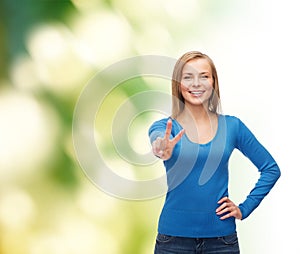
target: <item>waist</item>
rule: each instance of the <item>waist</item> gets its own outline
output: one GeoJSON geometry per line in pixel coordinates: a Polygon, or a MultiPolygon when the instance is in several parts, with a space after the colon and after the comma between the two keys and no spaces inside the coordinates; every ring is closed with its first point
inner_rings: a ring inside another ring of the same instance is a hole
{"type": "Polygon", "coordinates": [[[197,211],[173,209],[168,209],[164,208],[160,216],[158,230],[159,233],[174,236],[201,238],[218,237],[233,234],[236,230],[235,218],[232,217],[225,220],[221,220],[219,216],[216,215],[215,211],[197,211]]]}

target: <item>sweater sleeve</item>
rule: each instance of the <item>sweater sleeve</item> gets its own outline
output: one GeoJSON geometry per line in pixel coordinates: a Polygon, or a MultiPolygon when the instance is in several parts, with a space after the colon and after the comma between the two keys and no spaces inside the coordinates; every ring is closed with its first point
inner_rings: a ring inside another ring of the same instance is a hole
{"type": "Polygon", "coordinates": [[[270,191],[277,181],[281,174],[280,170],[276,162],[271,155],[266,149],[256,138],[253,134],[246,126],[243,122],[239,120],[238,128],[237,147],[245,156],[249,158],[251,162],[255,165],[260,173],[260,177],[254,187],[249,194],[244,202],[239,205],[242,215],[242,219],[247,218],[261,202],[264,198],[270,191]]]}

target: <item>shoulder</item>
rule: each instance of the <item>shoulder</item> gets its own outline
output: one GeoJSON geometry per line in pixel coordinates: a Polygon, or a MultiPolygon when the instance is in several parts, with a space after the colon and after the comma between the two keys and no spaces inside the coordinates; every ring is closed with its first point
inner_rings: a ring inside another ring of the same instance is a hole
{"type": "Polygon", "coordinates": [[[230,127],[239,127],[240,123],[242,123],[242,122],[239,117],[231,115],[220,115],[220,117],[224,118],[226,122],[226,124],[230,127]]]}
{"type": "Polygon", "coordinates": [[[166,129],[167,121],[171,118],[169,117],[165,117],[167,118],[163,118],[155,121],[150,125],[149,129],[149,133],[156,131],[164,131],[166,129]]]}
{"type": "Polygon", "coordinates": [[[231,136],[233,138],[239,143],[237,144],[244,143],[249,143],[256,139],[255,136],[245,123],[238,117],[230,115],[224,115],[224,116],[226,120],[227,134],[231,136]]]}
{"type": "Polygon", "coordinates": [[[224,117],[226,120],[227,121],[240,121],[240,118],[236,116],[227,114],[221,114],[220,116],[224,117]]]}
{"type": "Polygon", "coordinates": [[[168,120],[172,118],[169,117],[165,117],[167,118],[164,118],[157,120],[152,123],[150,128],[162,126],[166,126],[168,120]]]}
{"type": "Polygon", "coordinates": [[[225,120],[224,122],[227,133],[236,136],[242,136],[246,134],[247,132],[249,135],[250,131],[246,125],[239,117],[231,115],[222,115],[222,116],[225,120]]]}

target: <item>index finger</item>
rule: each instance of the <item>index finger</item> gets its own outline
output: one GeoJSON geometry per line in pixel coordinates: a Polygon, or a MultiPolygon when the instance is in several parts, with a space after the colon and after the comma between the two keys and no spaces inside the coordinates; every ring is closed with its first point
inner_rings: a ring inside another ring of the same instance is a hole
{"type": "Polygon", "coordinates": [[[165,134],[164,138],[167,140],[169,140],[171,132],[172,126],[172,121],[170,118],[167,122],[167,125],[165,134]]]}
{"type": "Polygon", "coordinates": [[[218,201],[218,204],[224,203],[224,202],[228,201],[228,197],[224,197],[218,201]]]}

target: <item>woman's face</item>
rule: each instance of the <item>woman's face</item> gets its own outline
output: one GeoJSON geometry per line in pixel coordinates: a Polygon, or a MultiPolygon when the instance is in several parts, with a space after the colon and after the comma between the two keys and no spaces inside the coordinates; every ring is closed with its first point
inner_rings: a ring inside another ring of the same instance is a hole
{"type": "Polygon", "coordinates": [[[212,94],[213,88],[213,81],[211,68],[209,62],[205,59],[201,58],[197,58],[187,62],[184,66],[182,71],[181,86],[181,92],[184,99],[186,105],[189,104],[194,106],[201,105],[208,105],[208,100],[212,94]]]}

